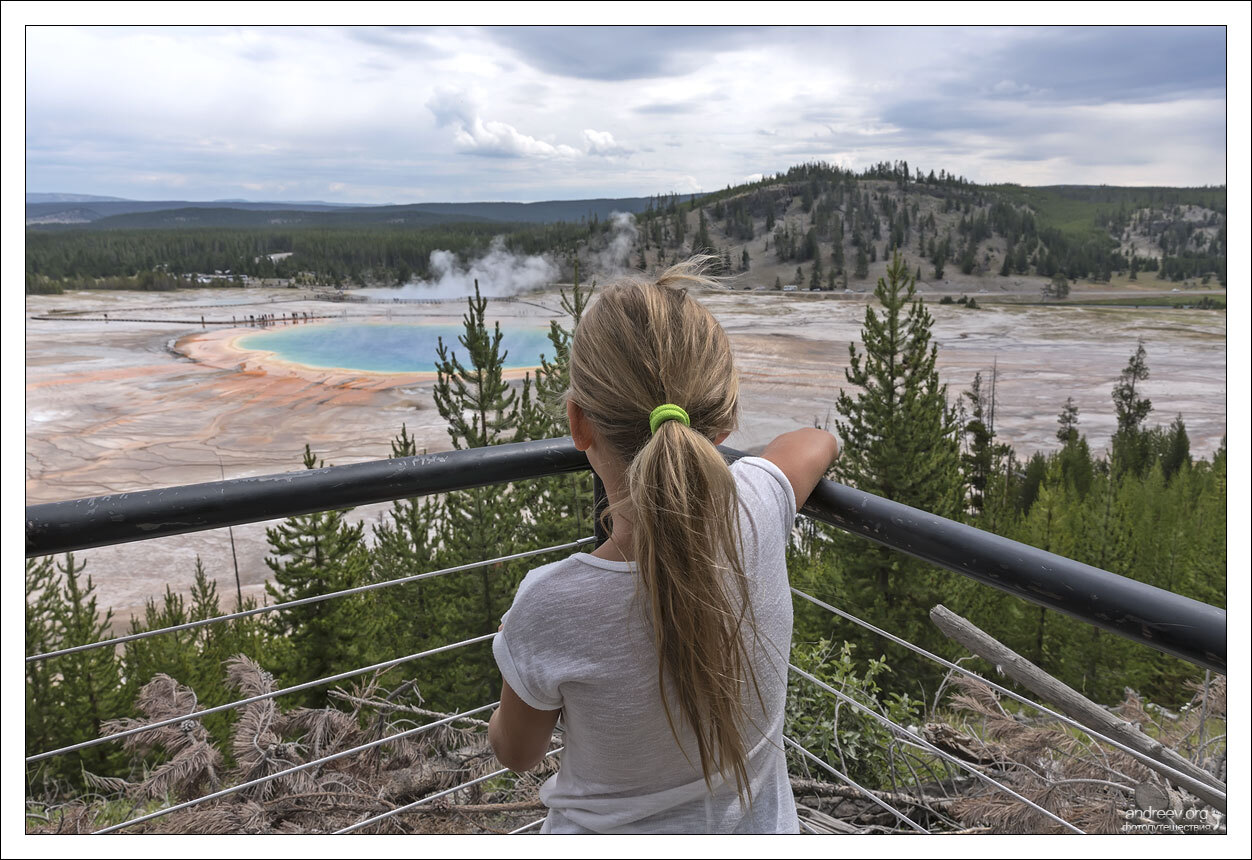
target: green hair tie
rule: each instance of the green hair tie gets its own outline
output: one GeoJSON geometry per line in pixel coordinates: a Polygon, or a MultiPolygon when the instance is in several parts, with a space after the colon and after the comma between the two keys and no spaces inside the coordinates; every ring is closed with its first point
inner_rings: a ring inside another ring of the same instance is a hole
{"type": "Polygon", "coordinates": [[[659,426],[666,421],[677,419],[690,428],[690,420],[686,410],[676,405],[667,403],[657,407],[651,412],[649,422],[652,435],[656,432],[659,426]]]}

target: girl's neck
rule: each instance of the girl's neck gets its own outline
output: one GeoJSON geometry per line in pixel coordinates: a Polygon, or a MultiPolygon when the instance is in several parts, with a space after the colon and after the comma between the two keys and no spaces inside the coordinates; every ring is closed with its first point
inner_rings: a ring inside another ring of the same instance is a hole
{"type": "Polygon", "coordinates": [[[635,560],[631,531],[627,522],[619,522],[615,520],[612,531],[608,539],[589,554],[595,557],[606,560],[627,562],[635,560]]]}
{"type": "Polygon", "coordinates": [[[635,557],[633,547],[633,517],[630,513],[629,500],[624,490],[624,470],[616,463],[601,462],[595,470],[604,485],[609,504],[609,510],[614,512],[610,537],[590,554],[598,558],[615,561],[633,561],[635,557]]]}

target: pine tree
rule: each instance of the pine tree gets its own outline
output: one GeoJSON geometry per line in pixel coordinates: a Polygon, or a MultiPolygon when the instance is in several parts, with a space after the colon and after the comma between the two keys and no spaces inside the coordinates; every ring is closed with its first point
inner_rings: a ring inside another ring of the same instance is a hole
{"type": "MultiPolygon", "coordinates": [[[[915,283],[898,253],[888,267],[886,279],[879,278],[875,292],[882,310],[867,307],[862,334],[863,354],[851,343],[846,378],[856,391],[841,390],[835,407],[841,417],[835,425],[847,448],[833,470],[837,479],[858,488],[943,517],[956,517],[960,508],[961,486],[955,417],[947,405],[946,386],[940,384],[936,367],[937,349],[930,339],[933,320],[915,291],[915,283]]],[[[952,576],[901,554],[840,532],[832,535],[843,567],[843,605],[856,607],[859,615],[922,644],[940,645],[926,618],[930,608],[951,593],[952,576]]],[[[913,668],[928,675],[930,670],[919,664],[913,668]]]]}
{"type": "MultiPolygon", "coordinates": [[[[377,655],[378,626],[377,595],[370,593],[330,599],[270,613],[270,627],[280,648],[275,656],[277,673],[288,686],[324,677],[374,662],[377,655]]],[[[286,602],[368,584],[369,561],[363,537],[364,525],[347,523],[347,510],[334,510],[292,517],[266,531],[271,553],[265,560],[273,573],[273,580],[266,583],[266,591],[275,602],[286,602]]],[[[300,700],[310,705],[325,702],[325,690],[313,689],[299,695],[300,700]]],[[[321,465],[306,443],[302,462],[307,470],[321,465]]]]}
{"type": "Polygon", "coordinates": [[[1181,413],[1179,413],[1169,427],[1163,434],[1163,449],[1159,457],[1165,480],[1169,481],[1181,470],[1191,465],[1189,439],[1181,413]]]}
{"type": "MultiPolygon", "coordinates": [[[[520,438],[539,439],[567,436],[569,431],[563,398],[569,387],[569,351],[574,329],[578,324],[594,290],[594,283],[586,290],[582,289],[576,269],[571,291],[561,290],[561,308],[569,317],[570,327],[566,328],[557,320],[551,321],[548,338],[553,348],[553,357],[540,356],[541,365],[535,372],[533,401],[520,409],[520,438]]],[[[522,542],[536,548],[565,542],[591,534],[593,501],[590,473],[584,472],[539,479],[530,483],[531,496],[526,505],[531,523],[522,542]]]]}
{"type": "Polygon", "coordinates": [[[981,519],[986,506],[986,493],[998,463],[1010,452],[1008,446],[996,444],[994,431],[988,419],[989,405],[988,398],[982,388],[981,373],[976,373],[971,389],[963,395],[970,403],[971,411],[969,421],[962,421],[962,428],[967,440],[967,450],[960,456],[968,495],[969,512],[977,519],[981,519]]]}
{"type": "MultiPolygon", "coordinates": [[[[123,688],[120,661],[113,648],[103,647],[50,658],[47,671],[51,673],[51,700],[38,718],[46,721],[47,740],[56,747],[100,737],[104,721],[124,716],[127,699],[123,688]]],[[[56,567],[56,574],[50,578],[43,572],[36,575],[46,589],[52,589],[49,598],[51,635],[42,644],[55,650],[102,641],[110,636],[112,610],[100,614],[91,577],[82,578],[84,566],[70,552],[56,567]]],[[[83,770],[101,776],[117,776],[126,756],[118,744],[103,744],[46,760],[46,776],[80,782],[83,770]]]]}
{"type": "MultiPolygon", "coordinates": [[[[167,633],[126,643],[124,659],[128,696],[132,697],[158,673],[167,674],[193,690],[200,705],[208,708],[234,700],[234,694],[226,687],[223,666],[229,658],[242,653],[265,665],[269,660],[264,641],[264,620],[252,617],[167,633]]],[[[208,575],[201,560],[197,555],[190,601],[167,587],[160,604],[153,598],[147,599],[143,619],[132,618],[129,633],[133,634],[216,617],[222,614],[216,584],[208,575]]],[[[228,712],[205,717],[203,722],[216,739],[225,743],[236,713],[228,712]]],[[[255,600],[248,600],[239,609],[255,608],[255,600]]]]}
{"type": "Polygon", "coordinates": [[[1078,408],[1072,397],[1067,397],[1066,402],[1058,416],[1058,429],[1055,436],[1062,444],[1067,445],[1077,441],[1079,435],[1078,426],[1078,408]]]}
{"type": "Polygon", "coordinates": [[[697,233],[693,240],[693,253],[701,254],[708,253],[712,253],[714,250],[708,230],[707,221],[702,207],[698,213],[698,226],[697,233]]]}
{"type": "MultiPolygon", "coordinates": [[[[524,440],[521,406],[532,412],[530,378],[525,379],[521,399],[502,376],[507,351],[501,349],[502,334],[498,323],[490,330],[486,322],[487,303],[475,285],[475,296],[468,300],[468,311],[463,317],[464,333],[457,338],[467,357],[464,362],[439,339],[437,350],[437,380],[434,389],[435,405],[447,422],[453,447],[459,450],[524,440]]],[[[514,552],[522,542],[523,510],[527,493],[519,488],[491,486],[446,494],[439,531],[440,567],[456,566],[514,552]]],[[[452,575],[458,593],[449,609],[448,642],[496,632],[524,570],[515,564],[452,575]]],[[[499,695],[499,675],[488,647],[477,646],[472,654],[439,656],[428,662],[444,683],[439,695],[447,697],[435,707],[484,704],[499,695]]]]}
{"type": "MultiPolygon", "coordinates": [[[[440,567],[438,540],[439,524],[443,515],[441,501],[434,497],[394,500],[388,515],[373,526],[374,546],[370,553],[373,581],[382,582],[432,571],[440,567]]],[[[380,594],[379,616],[385,642],[398,643],[407,655],[449,643],[451,613],[449,609],[461,594],[452,574],[388,588],[380,594]]],[[[414,661],[395,668],[396,677],[416,681],[420,692],[439,685],[426,661],[414,661]]],[[[402,424],[401,432],[391,443],[392,458],[415,456],[418,452],[413,439],[402,424]]]]}
{"type": "MultiPolygon", "coordinates": [[[[25,561],[25,646],[28,655],[57,650],[63,634],[57,609],[60,596],[60,584],[52,557],[37,558],[25,561]]],[[[28,755],[37,754],[58,746],[56,710],[58,706],[57,673],[49,660],[25,663],[25,748],[28,755]]],[[[51,793],[49,763],[27,766],[28,796],[51,793]]]]}
{"type": "Polygon", "coordinates": [[[468,366],[439,337],[437,345],[437,381],[433,391],[434,404],[448,423],[447,431],[456,450],[472,448],[512,441],[518,425],[518,395],[503,378],[503,369],[508,352],[500,348],[503,336],[497,321],[491,330],[486,323],[487,300],[481,296],[478,284],[475,279],[475,296],[468,300],[469,308],[463,319],[464,333],[457,338],[468,358],[468,366]]]}
{"type": "Polygon", "coordinates": [[[1142,474],[1147,464],[1148,452],[1148,437],[1144,430],[1143,425],[1152,409],[1151,400],[1142,396],[1140,384],[1149,378],[1149,372],[1146,362],[1146,351],[1140,339],[1135,352],[1122,372],[1112,394],[1117,420],[1117,428],[1112,440],[1112,465],[1115,475],[1127,473],[1142,474]]]}
{"type": "Polygon", "coordinates": [[[1071,397],[1067,397],[1066,403],[1058,415],[1058,429],[1055,436],[1064,445],[1057,456],[1060,462],[1062,478],[1069,487],[1074,490],[1080,500],[1084,498],[1090,489],[1095,473],[1094,465],[1087,440],[1078,430],[1079,418],[1078,408],[1071,397]]]}
{"type": "Polygon", "coordinates": [[[868,258],[863,244],[858,246],[855,267],[855,276],[859,279],[865,279],[868,275],[868,258]]]}

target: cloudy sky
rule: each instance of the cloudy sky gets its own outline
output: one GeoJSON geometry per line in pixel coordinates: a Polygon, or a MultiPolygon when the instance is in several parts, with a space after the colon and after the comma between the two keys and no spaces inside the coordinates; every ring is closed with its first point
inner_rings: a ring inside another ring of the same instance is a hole
{"type": "Polygon", "coordinates": [[[904,158],[915,168],[955,171],[977,182],[1186,185],[1225,184],[1227,35],[1222,27],[1053,28],[475,27],[386,28],[180,27],[31,27],[26,30],[26,189],[150,199],[320,200],[358,203],[560,199],[710,190],[816,159],[857,167],[904,158]]]}

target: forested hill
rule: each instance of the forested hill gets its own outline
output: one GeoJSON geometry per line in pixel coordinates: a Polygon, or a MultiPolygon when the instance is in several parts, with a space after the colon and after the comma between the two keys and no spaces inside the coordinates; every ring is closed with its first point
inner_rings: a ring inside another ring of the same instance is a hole
{"type": "Polygon", "coordinates": [[[569,278],[577,261],[586,273],[621,264],[650,269],[699,251],[716,255],[721,273],[753,288],[867,289],[891,253],[900,252],[920,282],[941,282],[958,274],[992,286],[1025,276],[1058,283],[1058,291],[1071,279],[1108,280],[1115,274],[1226,285],[1226,188],[978,185],[944,171],[924,173],[898,161],[856,172],[821,163],[800,165],[779,174],[707,194],[529,203],[434,203],[370,207],[335,207],[328,204],[176,204],[171,208],[121,212],[109,207],[167,205],[124,201],[75,201],[27,204],[42,220],[89,222],[28,224],[26,248],[27,291],[55,291],[68,285],[91,287],[93,279],[135,279],[147,271],[166,275],[221,270],[245,276],[343,285],[392,284],[428,276],[432,250],[447,250],[466,258],[483,254],[499,236],[510,252],[549,255],[569,278]],[[609,218],[612,212],[633,212],[633,226],[609,218]]]}
{"type": "Polygon", "coordinates": [[[645,212],[644,231],[652,244],[665,249],[673,236],[689,237],[692,246],[711,249],[722,257],[724,270],[752,273],[749,282],[822,290],[847,289],[869,279],[870,265],[899,251],[922,281],[940,281],[954,273],[993,280],[1026,275],[1045,278],[1108,280],[1114,273],[1152,271],[1165,280],[1207,277],[1226,284],[1226,188],[1184,188],[1085,186],[1026,187],[1014,185],[980,186],[948,173],[910,173],[907,163],[897,162],[854,173],[820,163],[798,166],[778,176],[706,196],[694,217],[686,220],[645,212]]]}

